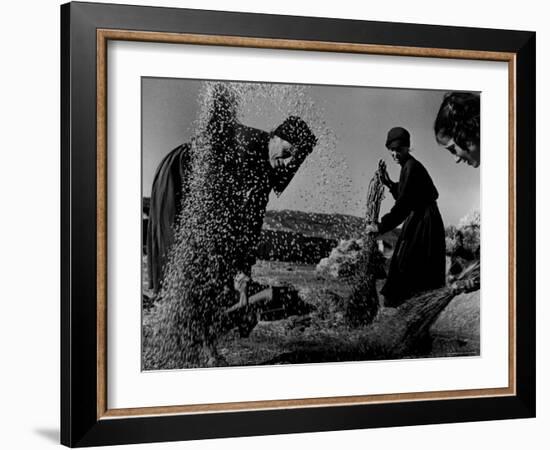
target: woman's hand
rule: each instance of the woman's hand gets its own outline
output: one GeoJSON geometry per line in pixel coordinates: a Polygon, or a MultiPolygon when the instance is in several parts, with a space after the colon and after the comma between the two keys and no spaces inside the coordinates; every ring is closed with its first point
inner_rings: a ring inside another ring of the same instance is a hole
{"type": "Polygon", "coordinates": [[[248,305],[248,285],[251,279],[247,275],[240,271],[234,278],[234,288],[239,294],[239,304],[243,306],[248,305]]]}
{"type": "Polygon", "coordinates": [[[379,233],[379,229],[377,224],[375,223],[371,223],[373,224],[368,224],[365,229],[365,232],[370,235],[376,235],[379,233]]]}

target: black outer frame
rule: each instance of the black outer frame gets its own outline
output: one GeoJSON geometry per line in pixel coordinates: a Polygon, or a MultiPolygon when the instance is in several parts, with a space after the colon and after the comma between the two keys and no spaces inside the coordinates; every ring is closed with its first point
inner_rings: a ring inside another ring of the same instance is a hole
{"type": "Polygon", "coordinates": [[[71,447],[322,431],[395,426],[535,417],[535,93],[535,33],[531,32],[303,17],[88,3],[77,3],[61,5],[61,443],[71,447]],[[516,288],[517,396],[480,398],[286,409],[97,420],[97,399],[96,172],[96,33],[97,28],[236,36],[470,50],[516,53],[516,190],[517,281],[516,288]]]}

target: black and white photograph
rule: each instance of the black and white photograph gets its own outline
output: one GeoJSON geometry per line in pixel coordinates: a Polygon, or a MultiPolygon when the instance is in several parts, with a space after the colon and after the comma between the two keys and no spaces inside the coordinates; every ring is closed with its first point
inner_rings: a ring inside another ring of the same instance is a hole
{"type": "Polygon", "coordinates": [[[2,221],[2,428],[0,447],[10,450],[123,446],[129,450],[306,450],[391,450],[544,449],[550,430],[550,337],[549,226],[550,156],[544,137],[550,117],[550,36],[546,3],[527,0],[517,5],[467,0],[445,5],[435,0],[411,2],[200,0],[34,0],[4,3],[2,28],[2,221]]]}
{"type": "Polygon", "coordinates": [[[215,367],[326,363],[421,358],[475,357],[480,355],[480,238],[481,234],[480,169],[480,92],[369,87],[145,77],[141,79],[142,154],[142,371],[215,367]]]}

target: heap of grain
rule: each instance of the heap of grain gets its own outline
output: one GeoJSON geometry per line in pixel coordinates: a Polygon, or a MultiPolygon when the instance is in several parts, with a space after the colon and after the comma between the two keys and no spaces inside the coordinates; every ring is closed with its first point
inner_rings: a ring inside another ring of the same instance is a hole
{"type": "Polygon", "coordinates": [[[363,249],[364,244],[362,239],[351,239],[347,240],[340,240],[337,246],[333,248],[328,256],[320,260],[316,267],[316,272],[335,279],[346,280],[356,275],[358,270],[359,257],[363,249]]]}
{"type": "Polygon", "coordinates": [[[230,218],[235,216],[235,202],[223,194],[234,181],[227,161],[232,155],[224,150],[233,146],[233,125],[236,120],[238,98],[232,90],[221,84],[207,84],[202,99],[204,106],[197,126],[198,132],[191,145],[192,170],[188,188],[189,194],[183,198],[181,212],[176,229],[175,240],[165,271],[160,299],[153,312],[154,334],[148,344],[146,360],[155,360],[154,367],[166,369],[199,366],[203,365],[216,356],[214,344],[222,322],[222,306],[234,303],[234,292],[229,288],[232,284],[234,262],[233,257],[238,224],[230,218]]]}

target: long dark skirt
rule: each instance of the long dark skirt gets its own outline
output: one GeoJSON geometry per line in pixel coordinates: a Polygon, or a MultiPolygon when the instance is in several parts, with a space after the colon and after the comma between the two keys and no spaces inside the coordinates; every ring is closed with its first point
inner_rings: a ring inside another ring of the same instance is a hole
{"type": "Polygon", "coordinates": [[[160,290],[164,269],[172,246],[174,242],[174,234],[177,219],[181,210],[181,200],[186,190],[186,185],[189,167],[189,154],[190,148],[188,144],[184,144],[171,151],[162,161],[157,169],[154,179],[151,192],[147,239],[147,263],[149,278],[149,288],[154,290],[155,295],[160,290]]]}
{"type": "Polygon", "coordinates": [[[404,223],[393,254],[386,283],[381,291],[385,298],[385,306],[397,306],[408,298],[422,291],[439,288],[445,285],[445,233],[441,215],[435,202],[422,209],[411,212],[409,216],[404,223]]]}

